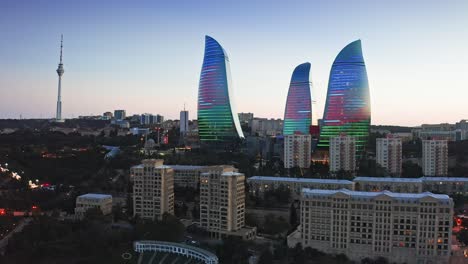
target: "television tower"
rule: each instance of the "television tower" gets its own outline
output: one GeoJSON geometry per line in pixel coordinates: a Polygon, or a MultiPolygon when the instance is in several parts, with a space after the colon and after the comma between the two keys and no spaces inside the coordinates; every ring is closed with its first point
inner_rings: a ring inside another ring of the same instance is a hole
{"type": "Polygon", "coordinates": [[[61,92],[61,81],[64,70],[62,61],[63,41],[63,33],[61,36],[60,56],[60,61],[58,65],[58,67],[56,71],[58,75],[59,78],[58,83],[58,95],[57,102],[56,117],[56,121],[59,122],[63,122],[62,117],[62,111],[61,92]]]}

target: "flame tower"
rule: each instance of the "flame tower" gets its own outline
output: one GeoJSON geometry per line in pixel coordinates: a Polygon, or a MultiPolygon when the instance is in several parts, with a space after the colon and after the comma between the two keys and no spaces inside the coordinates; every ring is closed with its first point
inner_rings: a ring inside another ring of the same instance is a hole
{"type": "Polygon", "coordinates": [[[58,75],[59,79],[58,80],[58,95],[57,100],[56,117],[56,121],[60,122],[64,121],[62,119],[62,111],[61,92],[61,81],[64,70],[62,61],[63,41],[63,33],[61,36],[60,56],[60,61],[58,65],[58,67],[56,71],[58,75]]]}
{"type": "Polygon", "coordinates": [[[292,75],[285,109],[283,131],[283,135],[291,135],[296,133],[309,134],[309,131],[311,123],[311,108],[312,110],[311,101],[311,84],[309,78],[311,64],[307,62],[296,67],[292,75]]]}
{"type": "Polygon", "coordinates": [[[318,146],[328,148],[330,143],[330,139],[343,133],[348,135],[356,137],[356,150],[359,158],[365,149],[368,141],[371,118],[371,113],[368,78],[361,47],[361,41],[357,40],[349,44],[344,48],[340,52],[333,63],[330,73],[326,103],[322,124],[320,128],[320,137],[318,146]]]}
{"type": "Polygon", "coordinates": [[[213,38],[206,36],[205,43],[205,53],[200,78],[198,94],[198,124],[200,141],[204,145],[215,145],[228,146],[237,140],[245,138],[244,137],[235,108],[232,92],[229,59],[225,51],[219,43],[213,38]]]}

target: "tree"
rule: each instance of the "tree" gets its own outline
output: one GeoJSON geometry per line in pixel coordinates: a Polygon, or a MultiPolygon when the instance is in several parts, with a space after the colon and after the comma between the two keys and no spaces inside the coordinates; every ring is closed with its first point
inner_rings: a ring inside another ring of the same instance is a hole
{"type": "Polygon", "coordinates": [[[196,206],[194,206],[192,210],[192,218],[195,219],[199,219],[200,217],[200,209],[196,206]]]}
{"type": "Polygon", "coordinates": [[[422,168],[417,164],[414,163],[410,161],[404,161],[402,165],[402,177],[407,178],[418,178],[423,176],[422,168]]]}
{"type": "Polygon", "coordinates": [[[257,263],[258,264],[271,264],[273,261],[273,255],[269,249],[268,248],[264,250],[263,250],[261,254],[257,263]]]}
{"type": "Polygon", "coordinates": [[[298,224],[298,218],[296,208],[294,203],[291,203],[290,210],[290,215],[289,224],[293,227],[297,226],[298,224]]]}
{"type": "Polygon", "coordinates": [[[460,243],[464,244],[466,247],[468,244],[468,231],[467,229],[463,229],[459,231],[457,235],[457,240],[461,242],[460,243]]]}

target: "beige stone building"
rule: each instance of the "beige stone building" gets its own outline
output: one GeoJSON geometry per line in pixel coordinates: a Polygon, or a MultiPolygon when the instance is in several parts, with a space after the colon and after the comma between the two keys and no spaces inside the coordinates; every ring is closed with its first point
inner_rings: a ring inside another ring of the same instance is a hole
{"type": "Polygon", "coordinates": [[[100,194],[89,193],[77,197],[76,200],[75,214],[79,217],[83,217],[85,215],[86,211],[92,208],[99,208],[103,215],[107,215],[112,213],[112,195],[100,194]]]}
{"type": "MultiPolygon", "coordinates": [[[[198,188],[200,176],[200,173],[210,171],[213,166],[208,166],[186,165],[167,165],[174,169],[174,185],[178,187],[198,188]]],[[[230,165],[220,165],[214,167],[222,167],[225,172],[230,171],[236,172],[237,170],[236,168],[230,165]]]]}
{"type": "Polygon", "coordinates": [[[423,182],[422,178],[402,178],[380,177],[356,177],[353,181],[355,184],[355,190],[359,191],[376,192],[387,190],[392,192],[411,193],[419,193],[423,192],[423,182]]]}
{"type": "MultiPolygon", "coordinates": [[[[413,194],[409,193],[375,192],[360,192],[345,190],[322,190],[304,189],[302,194],[301,209],[300,241],[303,247],[311,247],[330,254],[345,254],[351,259],[358,262],[367,257],[373,258],[381,256],[387,258],[390,262],[414,264],[418,263],[448,263],[451,252],[451,242],[453,206],[453,201],[449,196],[440,194],[426,193],[413,194]]],[[[288,239],[298,238],[298,231],[288,239]]]]}
{"type": "Polygon", "coordinates": [[[142,161],[142,164],[134,166],[130,169],[131,178],[133,179],[133,202],[134,214],[145,219],[161,219],[162,215],[166,212],[170,214],[174,214],[174,170],[170,167],[163,164],[163,160],[153,159],[147,159],[142,161]]]}
{"type": "Polygon", "coordinates": [[[292,199],[300,199],[302,188],[320,189],[324,189],[335,190],[344,188],[347,189],[354,190],[354,182],[347,180],[326,179],[306,178],[280,177],[272,176],[254,176],[247,179],[247,183],[249,186],[249,191],[253,194],[262,194],[266,191],[271,190],[275,190],[282,186],[287,187],[290,191],[292,199]]]}
{"type": "Polygon", "coordinates": [[[255,228],[249,228],[245,227],[245,176],[241,173],[230,171],[226,171],[226,168],[222,166],[212,166],[209,172],[205,172],[200,175],[200,226],[207,230],[211,237],[218,238],[229,236],[237,236],[246,239],[251,239],[255,238],[255,228]]]}

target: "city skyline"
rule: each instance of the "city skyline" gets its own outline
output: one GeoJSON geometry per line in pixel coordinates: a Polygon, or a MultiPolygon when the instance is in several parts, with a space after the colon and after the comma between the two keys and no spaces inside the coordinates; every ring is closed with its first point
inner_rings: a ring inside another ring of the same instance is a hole
{"type": "Polygon", "coordinates": [[[468,94],[464,86],[468,79],[464,73],[467,69],[467,29],[463,27],[468,21],[463,12],[468,4],[462,1],[443,2],[425,1],[423,6],[416,2],[374,3],[370,1],[316,3],[293,2],[287,6],[276,3],[266,5],[263,1],[231,3],[215,5],[207,1],[196,3],[186,2],[186,8],[175,5],[142,1],[132,6],[128,3],[113,0],[112,4],[87,2],[59,4],[58,0],[40,4],[34,1],[5,1],[0,4],[0,21],[7,26],[4,31],[7,42],[0,43],[0,55],[3,59],[0,69],[0,85],[4,102],[0,107],[0,118],[53,118],[56,109],[57,83],[55,68],[57,64],[57,40],[63,32],[67,39],[66,52],[67,76],[63,81],[63,117],[69,118],[81,115],[98,114],[115,109],[125,109],[130,113],[159,113],[171,119],[177,119],[185,101],[190,112],[195,113],[196,109],[198,81],[204,34],[211,35],[229,48],[233,81],[233,92],[238,112],[251,112],[260,117],[282,118],[291,72],[300,62],[311,61],[313,71],[313,96],[317,115],[314,119],[321,118],[325,103],[328,76],[334,56],[340,47],[356,39],[362,39],[371,88],[372,124],[401,125],[415,126],[424,123],[454,122],[464,118],[464,99],[468,94]]]}

